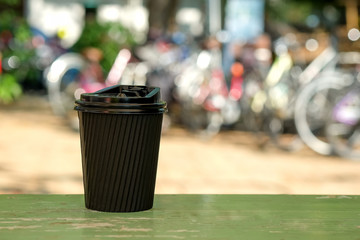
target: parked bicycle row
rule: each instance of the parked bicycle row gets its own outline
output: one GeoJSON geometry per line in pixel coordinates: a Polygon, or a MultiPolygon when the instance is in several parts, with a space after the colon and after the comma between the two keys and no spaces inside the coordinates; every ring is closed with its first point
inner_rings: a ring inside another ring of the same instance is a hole
{"type": "Polygon", "coordinates": [[[199,48],[190,48],[188,44],[184,44],[165,41],[159,41],[137,48],[136,52],[131,53],[126,50],[121,50],[107,79],[103,78],[96,79],[93,74],[96,69],[96,61],[88,60],[97,55],[95,50],[87,59],[78,54],[67,53],[57,58],[46,73],[46,78],[48,82],[49,96],[55,111],[71,119],[73,101],[81,92],[93,91],[112,84],[156,85],[162,89],[162,96],[169,105],[169,114],[165,119],[164,127],[169,127],[174,121],[182,124],[196,134],[207,137],[212,137],[224,127],[239,127],[243,130],[252,131],[257,138],[256,142],[261,146],[270,141],[283,150],[292,151],[300,149],[305,144],[318,153],[328,155],[335,154],[354,159],[358,158],[360,106],[359,105],[358,75],[359,54],[355,52],[338,52],[331,42],[315,57],[309,61],[292,54],[303,46],[291,33],[277,40],[273,45],[273,49],[264,48],[264,44],[250,46],[251,51],[243,51],[252,57],[240,55],[231,67],[228,82],[221,64],[221,49],[216,39],[210,38],[199,48]],[[270,60],[272,49],[274,54],[274,61],[270,60]]]}
{"type": "Polygon", "coordinates": [[[214,136],[224,127],[237,128],[253,132],[261,146],[270,141],[283,150],[297,150],[305,144],[316,152],[327,155],[334,154],[351,158],[358,158],[359,122],[360,117],[358,67],[360,61],[359,52],[340,52],[328,38],[326,47],[320,49],[317,38],[307,37],[302,41],[294,34],[286,34],[271,44],[266,35],[261,36],[257,41],[250,45],[233,46],[234,62],[227,72],[222,64],[222,47],[215,37],[207,38],[200,46],[182,34],[175,35],[170,39],[160,39],[130,51],[125,48],[119,52],[112,69],[106,75],[100,63],[104,55],[101,49],[90,47],[84,48],[81,53],[62,48],[52,39],[47,39],[33,29],[34,37],[28,30],[23,42],[15,41],[16,35],[2,35],[2,48],[3,56],[0,71],[13,90],[8,98],[13,98],[18,91],[11,76],[18,78],[28,75],[38,78],[39,72],[43,72],[50,101],[55,113],[66,117],[74,129],[78,126],[72,103],[81,93],[95,91],[110,85],[117,84],[155,85],[161,87],[163,99],[169,103],[169,114],[165,119],[164,127],[168,127],[174,122],[182,124],[192,132],[208,138],[214,136]],[[17,57],[29,52],[33,55],[28,61],[17,57]],[[39,70],[36,74],[32,73],[31,63],[39,70]],[[305,44],[307,48],[306,54],[300,51],[305,44]],[[315,56],[309,59],[310,54],[315,56]]]}
{"type": "MultiPolygon", "coordinates": [[[[305,144],[314,151],[326,155],[337,155],[351,159],[359,159],[359,146],[360,142],[359,131],[360,108],[358,100],[360,96],[358,88],[359,84],[358,69],[360,57],[359,52],[339,52],[331,42],[316,57],[306,64],[289,53],[299,48],[299,43],[290,35],[291,39],[281,38],[275,45],[275,60],[264,77],[251,71],[245,78],[245,92],[249,92],[244,99],[246,112],[243,119],[248,129],[255,132],[259,138],[267,135],[275,145],[284,150],[291,151],[298,150],[305,144]],[[255,84],[257,91],[247,90],[247,86],[251,90],[255,84]]],[[[263,144],[260,138],[259,143],[263,144]]]]}
{"type": "Polygon", "coordinates": [[[298,42],[291,39],[282,38],[276,44],[276,58],[262,81],[259,81],[259,74],[250,73],[245,79],[246,86],[256,85],[258,90],[248,96],[246,103],[248,110],[244,119],[252,131],[256,132],[259,136],[268,135],[274,144],[284,150],[293,151],[303,147],[303,143],[318,153],[326,155],[338,155],[352,159],[359,159],[358,149],[360,142],[358,124],[360,118],[359,109],[359,93],[358,89],[359,81],[358,76],[359,52],[339,52],[330,42],[317,57],[307,64],[302,64],[306,61],[294,61],[294,57],[289,54],[290,50],[298,47],[298,42]]]}

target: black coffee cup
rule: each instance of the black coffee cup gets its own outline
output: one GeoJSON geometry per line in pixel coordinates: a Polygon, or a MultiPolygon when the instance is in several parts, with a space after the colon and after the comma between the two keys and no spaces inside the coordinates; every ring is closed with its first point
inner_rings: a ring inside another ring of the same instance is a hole
{"type": "Polygon", "coordinates": [[[92,93],[82,94],[80,99],[75,101],[75,108],[78,112],[79,119],[85,201],[85,206],[90,209],[108,212],[131,212],[147,210],[152,208],[153,204],[159,149],[163,114],[166,110],[166,103],[160,99],[160,89],[155,87],[117,85],[92,93]]]}

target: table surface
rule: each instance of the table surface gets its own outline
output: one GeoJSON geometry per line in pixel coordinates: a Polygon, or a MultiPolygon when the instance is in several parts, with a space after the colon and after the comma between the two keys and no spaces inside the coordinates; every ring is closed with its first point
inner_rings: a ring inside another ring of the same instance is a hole
{"type": "Polygon", "coordinates": [[[268,239],[348,239],[360,240],[360,196],[326,196],[304,195],[156,195],[153,209],[147,211],[131,213],[106,213],[89,210],[85,208],[83,195],[0,195],[0,240],[11,239],[268,239]]]}

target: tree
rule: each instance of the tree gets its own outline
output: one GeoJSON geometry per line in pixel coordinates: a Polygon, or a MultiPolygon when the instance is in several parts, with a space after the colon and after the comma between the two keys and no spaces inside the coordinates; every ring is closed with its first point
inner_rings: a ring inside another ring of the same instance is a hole
{"type": "Polygon", "coordinates": [[[153,39],[163,35],[169,32],[173,32],[175,29],[175,17],[178,4],[179,0],[171,0],[173,1],[165,0],[148,0],[147,6],[149,13],[149,31],[148,38],[153,39]]]}

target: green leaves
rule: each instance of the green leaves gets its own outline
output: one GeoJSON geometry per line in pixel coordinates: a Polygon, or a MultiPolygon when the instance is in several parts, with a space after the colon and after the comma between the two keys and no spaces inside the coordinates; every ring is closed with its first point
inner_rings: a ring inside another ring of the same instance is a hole
{"type": "Polygon", "coordinates": [[[129,48],[133,47],[136,43],[131,32],[125,27],[118,23],[99,23],[94,20],[91,21],[87,20],[83,33],[77,43],[73,47],[73,51],[80,52],[88,47],[93,47],[97,48],[102,51],[103,55],[103,59],[100,63],[106,73],[109,71],[119,51],[124,47],[129,48]]]}
{"type": "Polygon", "coordinates": [[[0,102],[7,104],[12,102],[20,97],[22,93],[22,88],[13,75],[9,74],[2,74],[4,75],[0,75],[0,102]]]}

